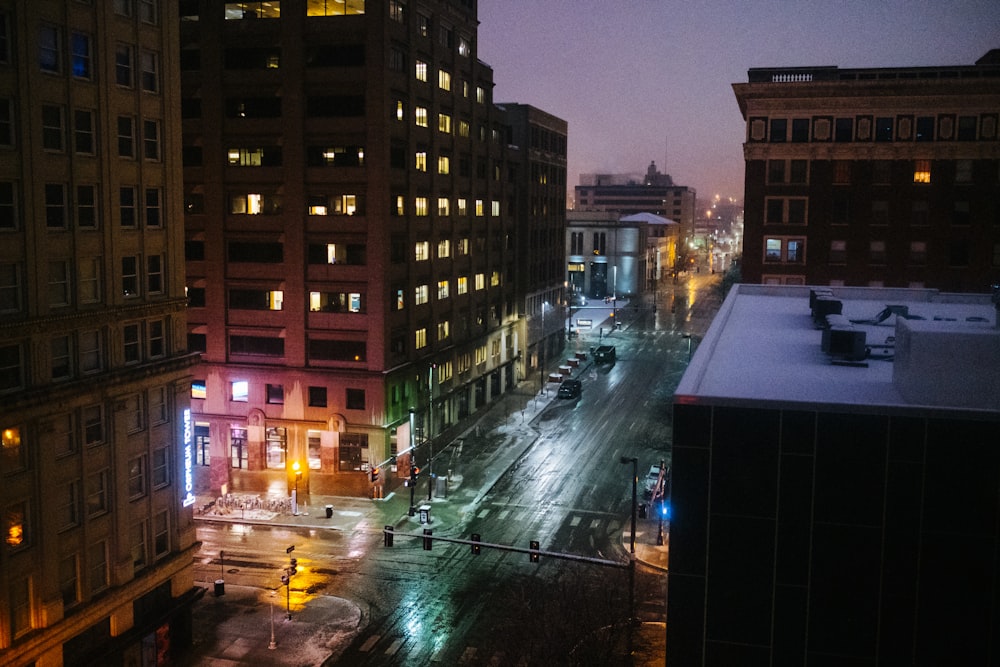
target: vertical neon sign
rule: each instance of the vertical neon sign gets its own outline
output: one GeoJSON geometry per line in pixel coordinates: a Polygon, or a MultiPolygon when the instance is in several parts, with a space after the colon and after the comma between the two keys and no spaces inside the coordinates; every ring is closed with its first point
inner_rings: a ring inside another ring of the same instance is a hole
{"type": "Polygon", "coordinates": [[[182,505],[187,508],[195,503],[195,497],[193,493],[193,432],[191,416],[191,412],[189,408],[184,410],[183,415],[184,487],[185,494],[182,505]]]}

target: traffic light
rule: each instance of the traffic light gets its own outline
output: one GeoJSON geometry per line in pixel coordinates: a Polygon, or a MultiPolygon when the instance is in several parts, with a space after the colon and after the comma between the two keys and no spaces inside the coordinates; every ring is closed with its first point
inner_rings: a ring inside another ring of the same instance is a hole
{"type": "Polygon", "coordinates": [[[386,525],[384,528],[384,547],[393,547],[393,536],[394,527],[390,525],[386,525]]]}
{"type": "Polygon", "coordinates": [[[373,467],[370,472],[371,478],[371,482],[374,483],[378,481],[379,473],[380,471],[378,467],[373,467]]]}
{"type": "Polygon", "coordinates": [[[293,575],[297,573],[297,558],[291,557],[289,563],[289,575],[293,575]]]}
{"type": "Polygon", "coordinates": [[[533,551],[529,554],[530,562],[536,563],[539,562],[539,555],[537,552],[539,549],[539,542],[535,540],[531,540],[529,543],[529,548],[533,551]]]}
{"type": "MultiPolygon", "coordinates": [[[[478,544],[471,544],[471,553],[474,555],[479,555],[481,551],[481,546],[478,544]]],[[[477,543],[481,541],[481,537],[480,534],[472,534],[471,539],[472,542],[477,543]]]]}
{"type": "Polygon", "coordinates": [[[432,529],[424,529],[423,532],[424,535],[423,540],[423,550],[427,550],[430,551],[432,547],[432,539],[431,537],[432,533],[432,529]]]}
{"type": "Polygon", "coordinates": [[[285,574],[281,575],[281,583],[284,585],[288,585],[290,580],[290,579],[288,574],[285,574]]]}

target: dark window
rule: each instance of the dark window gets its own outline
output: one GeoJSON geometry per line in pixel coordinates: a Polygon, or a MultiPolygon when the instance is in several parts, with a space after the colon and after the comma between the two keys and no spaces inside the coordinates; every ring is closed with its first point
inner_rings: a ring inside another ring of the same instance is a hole
{"type": "Polygon", "coordinates": [[[192,119],[201,117],[201,98],[184,98],[181,102],[181,115],[182,119],[192,119]]]}
{"type": "Polygon", "coordinates": [[[307,67],[359,67],[365,65],[365,46],[361,44],[339,44],[335,45],[322,45],[306,48],[305,61],[307,67]]]}
{"type": "Polygon", "coordinates": [[[271,384],[266,384],[266,402],[270,404],[284,404],[284,392],[283,385],[271,384]]]}
{"type": "Polygon", "coordinates": [[[893,135],[894,121],[893,117],[877,117],[875,123],[875,140],[882,142],[892,141],[894,137],[893,135]]]}
{"type": "Polygon", "coordinates": [[[283,263],[283,247],[281,243],[265,242],[237,242],[233,241],[228,243],[228,260],[234,262],[283,263]]]}
{"type": "Polygon", "coordinates": [[[771,224],[779,224],[783,222],[784,210],[784,200],[780,199],[768,199],[766,203],[766,223],[771,224]]]}
{"type": "Polygon", "coordinates": [[[789,183],[796,184],[806,184],[808,180],[808,160],[791,160],[790,164],[789,183]]]}
{"type": "Polygon", "coordinates": [[[308,405],[311,407],[327,407],[327,388],[325,387],[310,386],[308,389],[308,405]]]}
{"type": "Polygon", "coordinates": [[[245,70],[252,69],[275,69],[279,67],[281,52],[280,48],[268,47],[232,47],[225,49],[224,66],[227,69],[245,70]]]}
{"type": "Polygon", "coordinates": [[[64,228],[66,225],[66,205],[65,186],[61,184],[47,184],[44,186],[45,200],[46,224],[48,228],[64,228]]]}
{"type": "Polygon", "coordinates": [[[806,199],[788,199],[788,218],[787,222],[790,224],[806,224],[806,199]]]}
{"type": "Polygon", "coordinates": [[[318,360],[341,361],[355,362],[366,361],[366,343],[362,341],[348,341],[332,340],[310,339],[308,343],[308,355],[310,359],[318,360]]]}
{"type": "Polygon", "coordinates": [[[229,308],[234,309],[261,310],[276,310],[272,305],[272,292],[267,290],[237,289],[231,289],[229,292],[229,308]]]}
{"type": "Polygon", "coordinates": [[[835,141],[841,143],[853,141],[853,118],[837,118],[835,121],[835,141]]]}
{"type": "Polygon", "coordinates": [[[200,51],[194,48],[186,47],[181,49],[180,54],[180,60],[179,64],[182,71],[195,71],[199,70],[201,66],[200,61],[200,51]]]}
{"type": "Polygon", "coordinates": [[[968,201],[956,201],[954,204],[952,224],[957,225],[970,225],[970,205],[968,201]]]}
{"type": "Polygon", "coordinates": [[[767,179],[769,183],[785,183],[785,160],[767,160],[768,174],[767,179]]]}
{"type": "Polygon", "coordinates": [[[809,141],[809,119],[792,119],[792,142],[800,143],[809,141]]]}
{"type": "Polygon", "coordinates": [[[311,96],[307,98],[307,116],[312,117],[357,117],[365,115],[365,101],[363,95],[338,95],[336,96],[311,96]]]}
{"type": "Polygon", "coordinates": [[[202,333],[189,333],[187,337],[187,347],[189,352],[201,352],[203,353],[207,351],[207,335],[202,333]]]}
{"type": "Polygon", "coordinates": [[[281,97],[252,97],[250,98],[227,98],[225,104],[225,111],[227,118],[274,118],[281,116],[281,97]]]}
{"type": "Polygon", "coordinates": [[[232,335],[230,338],[230,353],[236,355],[246,355],[269,356],[279,357],[284,355],[284,339],[271,337],[232,335]]]}
{"type": "Polygon", "coordinates": [[[960,141],[975,141],[977,137],[977,116],[960,116],[958,119],[958,124],[957,139],[960,141]]]}
{"type": "Polygon", "coordinates": [[[185,241],[185,259],[189,261],[203,261],[205,256],[205,246],[204,241],[196,240],[185,241]]]}
{"type": "Polygon", "coordinates": [[[390,148],[390,167],[396,169],[406,169],[406,148],[404,145],[394,144],[390,148]]]}
{"type": "Polygon", "coordinates": [[[364,148],[360,146],[308,146],[307,151],[307,166],[316,166],[358,167],[363,165],[364,148]]]}
{"type": "Polygon", "coordinates": [[[205,305],[206,292],[205,288],[199,287],[189,287],[187,290],[189,307],[204,307],[205,305]]]}
{"type": "Polygon", "coordinates": [[[365,390],[361,389],[354,389],[348,388],[346,391],[346,406],[348,409],[365,410],[365,390]]]}
{"type": "Polygon", "coordinates": [[[949,265],[952,267],[964,267],[969,265],[969,242],[966,240],[955,240],[951,242],[949,250],[949,265]]]}
{"type": "Polygon", "coordinates": [[[201,146],[190,146],[186,145],[182,147],[182,166],[187,167],[201,166],[203,162],[203,151],[201,146]]]}
{"type": "Polygon", "coordinates": [[[924,117],[917,117],[915,126],[916,128],[915,139],[920,142],[933,141],[934,137],[934,131],[935,121],[934,117],[922,116],[924,117]]]}
{"type": "Polygon", "coordinates": [[[787,133],[787,119],[771,119],[770,124],[770,142],[774,143],[785,142],[787,133]]]}
{"type": "Polygon", "coordinates": [[[192,214],[200,214],[204,213],[204,198],[202,194],[198,193],[186,193],[184,196],[184,211],[185,215],[192,214]]]}

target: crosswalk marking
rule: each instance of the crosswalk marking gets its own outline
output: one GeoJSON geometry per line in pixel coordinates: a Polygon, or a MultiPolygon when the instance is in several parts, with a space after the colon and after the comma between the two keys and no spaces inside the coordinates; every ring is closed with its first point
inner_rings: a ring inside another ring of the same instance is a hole
{"type": "Polygon", "coordinates": [[[367,652],[371,650],[381,637],[380,635],[373,635],[367,639],[359,649],[360,652],[367,652]]]}
{"type": "Polygon", "coordinates": [[[570,523],[571,527],[575,527],[579,525],[581,521],[581,517],[574,515],[570,523]]]}
{"type": "Polygon", "coordinates": [[[397,639],[386,649],[385,654],[390,656],[395,655],[399,648],[402,644],[402,639],[397,639]]]}

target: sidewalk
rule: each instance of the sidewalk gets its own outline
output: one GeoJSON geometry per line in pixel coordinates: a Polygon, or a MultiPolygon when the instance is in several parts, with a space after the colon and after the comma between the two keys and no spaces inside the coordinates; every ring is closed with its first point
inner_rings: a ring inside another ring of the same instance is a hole
{"type": "MultiPolygon", "coordinates": [[[[479,501],[539,436],[534,422],[557,396],[554,383],[543,393],[528,393],[529,382],[522,383],[451,440],[470,461],[461,461],[461,474],[448,477],[445,496],[428,499],[428,479],[423,474],[412,496],[418,511],[410,517],[411,489],[401,485],[389,491],[384,499],[310,495],[307,504],[299,504],[297,513],[259,509],[235,509],[223,514],[210,511],[194,515],[198,522],[222,522],[345,531],[378,530],[389,524],[401,532],[419,532],[422,528],[420,506],[429,507],[431,525],[445,535],[450,528],[462,525],[467,513],[476,511],[479,501]]],[[[320,664],[347,638],[359,632],[363,613],[353,602],[332,596],[312,596],[300,605],[291,602],[293,621],[285,619],[285,598],[268,590],[222,584],[223,596],[213,595],[213,582],[197,582],[209,590],[194,608],[195,645],[192,653],[198,656],[179,665],[251,665],[320,664]],[[269,649],[272,621],[278,648],[269,649]],[[297,647],[286,656],[280,645],[297,647]]],[[[635,545],[637,563],[666,572],[669,547],[664,523],[664,545],[657,545],[658,517],[638,518],[635,545]]],[[[628,554],[630,545],[630,522],[626,518],[622,536],[623,549],[628,554]]],[[[216,499],[199,495],[195,507],[203,508],[216,499]]],[[[445,473],[447,461],[435,461],[435,472],[445,473]]],[[[586,371],[589,361],[572,371],[575,378],[586,371]]]]}

